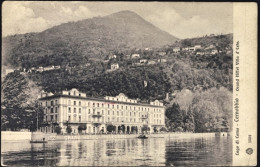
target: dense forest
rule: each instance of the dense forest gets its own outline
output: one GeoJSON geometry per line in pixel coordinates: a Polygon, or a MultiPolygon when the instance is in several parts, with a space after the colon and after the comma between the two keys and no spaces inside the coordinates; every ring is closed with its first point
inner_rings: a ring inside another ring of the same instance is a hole
{"type": "Polygon", "coordinates": [[[227,88],[232,92],[233,84],[233,60],[232,55],[222,54],[219,54],[210,56],[201,55],[203,56],[192,55],[188,56],[184,55],[171,56],[167,64],[164,69],[171,81],[171,83],[174,83],[173,88],[175,90],[189,89],[192,90],[199,88],[207,89],[214,87],[220,87],[222,86],[227,88]]]}
{"type": "Polygon", "coordinates": [[[114,96],[120,93],[125,93],[131,98],[139,98],[144,100],[148,100],[158,98],[162,100],[165,97],[166,93],[170,91],[171,85],[167,76],[160,67],[156,66],[150,66],[145,68],[141,67],[136,67],[128,68],[112,72],[107,73],[103,72],[103,68],[101,63],[97,63],[83,70],[73,69],[70,71],[62,70],[64,69],[53,71],[48,71],[40,73],[32,73],[28,75],[30,79],[37,83],[47,91],[51,92],[58,91],[62,89],[66,89],[77,88],[81,91],[86,92],[88,96],[101,97],[106,95],[110,95],[114,96]],[[147,81],[147,86],[144,86],[144,81],[147,81]]]}

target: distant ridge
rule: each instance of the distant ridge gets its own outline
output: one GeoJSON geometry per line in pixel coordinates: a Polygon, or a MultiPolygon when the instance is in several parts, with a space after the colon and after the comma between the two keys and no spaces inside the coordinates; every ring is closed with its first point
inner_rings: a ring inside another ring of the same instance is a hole
{"type": "MultiPolygon", "coordinates": [[[[65,50],[72,49],[76,50],[84,57],[91,57],[102,58],[106,55],[116,50],[124,50],[137,48],[156,47],[161,47],[161,46],[174,43],[174,42],[179,39],[166,32],[161,30],[150,23],[134,12],[125,10],[102,17],[96,17],[75,22],[65,23],[48,29],[39,33],[30,33],[19,35],[14,35],[3,38],[3,56],[7,63],[18,67],[24,57],[29,56],[41,57],[45,56],[46,58],[59,53],[62,57],[65,50]]],[[[65,56],[74,56],[72,54],[65,56]]]]}

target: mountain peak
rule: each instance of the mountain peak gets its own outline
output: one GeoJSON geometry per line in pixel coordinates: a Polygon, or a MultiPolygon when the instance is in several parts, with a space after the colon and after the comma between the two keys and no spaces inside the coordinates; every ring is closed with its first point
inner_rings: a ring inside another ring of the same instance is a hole
{"type": "Polygon", "coordinates": [[[139,15],[134,12],[129,10],[124,10],[122,11],[121,11],[111,14],[111,15],[115,14],[113,15],[139,15]]]}
{"type": "Polygon", "coordinates": [[[125,18],[132,17],[140,17],[141,19],[141,16],[140,16],[136,13],[132,11],[128,10],[124,10],[122,11],[118,11],[120,12],[113,13],[110,15],[107,16],[110,17],[121,17],[125,18]]]}
{"type": "MultiPolygon", "coordinates": [[[[4,40],[4,45],[10,47],[4,47],[6,55],[15,61],[10,64],[21,64],[15,56],[18,55],[21,57],[29,55],[33,55],[40,58],[35,60],[40,60],[46,55],[64,55],[65,58],[68,55],[67,50],[72,50],[76,47],[79,48],[79,54],[83,57],[97,57],[102,58],[107,55],[118,50],[122,51],[126,51],[137,48],[146,48],[161,47],[161,46],[174,43],[178,39],[175,37],[153,25],[134,12],[129,10],[125,10],[106,16],[83,20],[75,22],[65,23],[51,28],[39,33],[35,33],[31,38],[27,38],[25,34],[13,38],[9,37],[4,40]],[[40,54],[34,50],[41,50],[40,54]],[[20,49],[20,46],[27,46],[24,47],[20,49]]],[[[63,59],[60,56],[59,59],[63,59]]]]}

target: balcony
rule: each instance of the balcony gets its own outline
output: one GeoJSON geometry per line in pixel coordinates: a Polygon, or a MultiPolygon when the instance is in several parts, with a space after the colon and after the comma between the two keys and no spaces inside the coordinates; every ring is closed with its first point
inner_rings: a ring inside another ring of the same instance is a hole
{"type": "Polygon", "coordinates": [[[58,125],[60,123],[57,121],[52,120],[50,121],[45,121],[41,124],[48,125],[58,125]]]}
{"type": "Polygon", "coordinates": [[[148,119],[148,116],[142,116],[141,119],[148,119]]]}
{"type": "Polygon", "coordinates": [[[110,121],[106,121],[106,124],[110,125],[108,124],[113,124],[115,122],[110,121]]]}
{"type": "Polygon", "coordinates": [[[87,123],[87,121],[81,121],[77,120],[73,120],[68,122],[70,124],[74,124],[87,123]]]}
{"type": "Polygon", "coordinates": [[[95,122],[97,121],[91,123],[95,126],[99,126],[103,123],[99,122],[95,122]]]}
{"type": "Polygon", "coordinates": [[[100,114],[92,114],[92,117],[98,117],[99,118],[103,116],[100,114]]]}

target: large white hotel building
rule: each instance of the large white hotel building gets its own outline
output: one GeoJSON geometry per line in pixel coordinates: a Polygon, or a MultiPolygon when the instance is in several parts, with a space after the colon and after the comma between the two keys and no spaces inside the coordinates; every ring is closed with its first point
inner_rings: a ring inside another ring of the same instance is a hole
{"type": "Polygon", "coordinates": [[[40,127],[43,132],[54,132],[54,126],[59,125],[62,129],[62,133],[66,133],[66,129],[68,125],[72,128],[72,133],[78,133],[78,128],[81,124],[86,126],[86,133],[98,133],[102,132],[106,133],[108,125],[115,125],[115,133],[141,133],[143,126],[150,130],[150,132],[165,126],[165,109],[162,103],[157,100],[148,104],[142,103],[138,103],[136,99],[130,99],[122,93],[115,97],[107,96],[104,99],[98,98],[87,97],[85,93],[80,92],[74,88],[68,91],[63,91],[59,93],[48,93],[42,92],[40,99],[39,99],[44,110],[44,118],[45,126],[40,127]]]}

